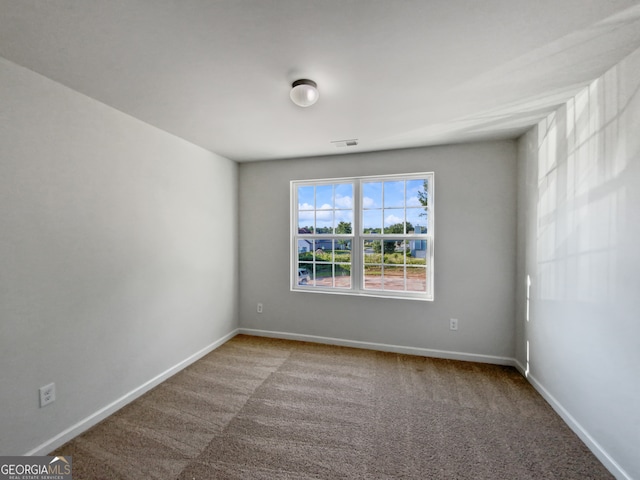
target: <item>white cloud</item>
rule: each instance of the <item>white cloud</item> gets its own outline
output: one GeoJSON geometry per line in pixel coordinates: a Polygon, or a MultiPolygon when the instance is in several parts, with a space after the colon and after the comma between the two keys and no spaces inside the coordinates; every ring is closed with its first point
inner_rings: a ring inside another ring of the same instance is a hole
{"type": "Polygon", "coordinates": [[[343,196],[339,194],[336,194],[335,202],[337,208],[352,208],[353,204],[352,199],[352,197],[348,196],[343,196]]]}
{"type": "Polygon", "coordinates": [[[385,219],[385,225],[391,225],[401,223],[405,222],[404,221],[403,219],[398,217],[394,215],[388,215],[385,219]]]}
{"type": "Polygon", "coordinates": [[[419,200],[417,196],[414,196],[407,199],[407,206],[414,207],[418,207],[422,205],[419,200]]]}
{"type": "Polygon", "coordinates": [[[371,208],[376,206],[375,203],[375,201],[371,198],[365,196],[364,198],[363,196],[363,208],[371,208]]]}
{"type": "Polygon", "coordinates": [[[352,212],[353,211],[341,211],[339,210],[335,212],[336,223],[337,222],[341,221],[352,222],[353,217],[352,212]]]}
{"type": "Polygon", "coordinates": [[[299,220],[308,220],[312,222],[313,222],[314,216],[314,212],[312,211],[300,211],[299,210],[298,215],[299,220]]]}

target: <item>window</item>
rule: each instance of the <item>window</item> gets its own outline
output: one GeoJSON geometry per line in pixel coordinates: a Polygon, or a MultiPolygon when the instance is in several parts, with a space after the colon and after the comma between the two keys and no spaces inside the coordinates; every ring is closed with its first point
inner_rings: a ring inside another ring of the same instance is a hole
{"type": "Polygon", "coordinates": [[[291,181],[292,220],[291,235],[292,290],[428,300],[433,300],[433,173],[299,181],[291,181]]]}

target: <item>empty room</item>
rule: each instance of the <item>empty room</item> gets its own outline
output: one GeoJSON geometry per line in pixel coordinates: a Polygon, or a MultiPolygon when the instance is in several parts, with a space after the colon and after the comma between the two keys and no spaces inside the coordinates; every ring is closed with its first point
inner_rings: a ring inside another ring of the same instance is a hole
{"type": "Polygon", "coordinates": [[[623,0],[129,0],[0,0],[0,478],[37,478],[35,464],[66,479],[348,478],[475,479],[640,479],[640,1],[623,0]]]}

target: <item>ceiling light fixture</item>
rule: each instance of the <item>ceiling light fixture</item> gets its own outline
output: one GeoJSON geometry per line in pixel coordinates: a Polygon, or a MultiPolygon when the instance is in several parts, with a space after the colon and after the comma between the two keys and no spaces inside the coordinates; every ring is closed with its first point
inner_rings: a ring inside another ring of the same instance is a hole
{"type": "Polygon", "coordinates": [[[318,100],[319,96],[317,85],[314,81],[306,79],[300,79],[293,82],[290,97],[295,104],[301,107],[308,107],[314,104],[318,100]]]}

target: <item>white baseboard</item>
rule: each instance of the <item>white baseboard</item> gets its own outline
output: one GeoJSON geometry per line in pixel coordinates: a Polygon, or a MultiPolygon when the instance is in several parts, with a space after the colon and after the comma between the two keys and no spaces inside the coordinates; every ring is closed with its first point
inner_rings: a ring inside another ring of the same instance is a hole
{"type": "Polygon", "coordinates": [[[153,388],[228,341],[239,333],[239,329],[236,329],[229,333],[165,371],[101,409],[85,418],[37,447],[24,454],[25,456],[40,455],[45,455],[54,450],[98,423],[153,388]]]}
{"type": "Polygon", "coordinates": [[[516,359],[514,359],[514,366],[519,372],[523,377],[527,378],[528,373],[527,375],[526,368],[516,359]]]}
{"type": "Polygon", "coordinates": [[[624,470],[580,424],[558,401],[535,377],[530,374],[526,375],[523,366],[516,361],[517,367],[535,389],[551,406],[554,410],[609,471],[613,475],[619,480],[634,480],[624,470]]]}
{"type": "Polygon", "coordinates": [[[334,338],[311,335],[243,328],[240,328],[238,333],[250,335],[293,340],[366,349],[389,352],[447,359],[511,366],[516,366],[515,359],[507,357],[503,357],[486,355],[430,349],[359,341],[334,338]]]}

